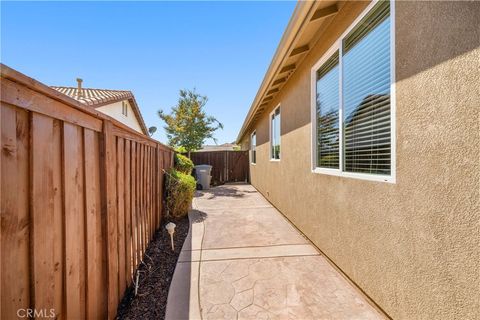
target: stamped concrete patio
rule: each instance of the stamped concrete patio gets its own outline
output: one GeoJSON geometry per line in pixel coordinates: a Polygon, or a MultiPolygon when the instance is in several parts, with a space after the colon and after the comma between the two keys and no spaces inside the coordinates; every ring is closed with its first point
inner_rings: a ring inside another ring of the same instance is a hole
{"type": "Polygon", "coordinates": [[[268,201],[250,185],[239,184],[221,186],[197,193],[192,210],[189,215],[191,225],[189,234],[182,249],[172,282],[168,298],[166,318],[171,320],[188,319],[383,319],[382,315],[338,272],[325,259],[268,201]]]}

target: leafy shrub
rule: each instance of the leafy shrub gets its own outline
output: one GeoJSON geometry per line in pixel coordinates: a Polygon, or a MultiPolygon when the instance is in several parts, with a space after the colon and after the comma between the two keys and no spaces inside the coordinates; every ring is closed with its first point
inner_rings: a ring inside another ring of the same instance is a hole
{"type": "Polygon", "coordinates": [[[192,161],[187,157],[177,153],[175,153],[175,162],[174,160],[175,169],[179,171],[188,175],[190,175],[193,169],[194,165],[192,161]]]}
{"type": "Polygon", "coordinates": [[[187,153],[187,152],[186,148],[182,146],[179,146],[175,148],[175,152],[183,154],[187,153]]]}
{"type": "Polygon", "coordinates": [[[191,175],[183,173],[178,170],[171,168],[166,174],[166,188],[167,194],[166,198],[168,214],[172,216],[177,218],[185,216],[187,214],[195,192],[196,184],[195,179],[191,175]]]}

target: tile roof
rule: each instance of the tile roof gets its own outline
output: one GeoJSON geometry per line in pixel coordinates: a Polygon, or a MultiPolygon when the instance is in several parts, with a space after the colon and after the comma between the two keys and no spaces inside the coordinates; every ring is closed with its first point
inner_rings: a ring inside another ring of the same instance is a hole
{"type": "Polygon", "coordinates": [[[111,103],[125,100],[129,100],[130,104],[145,135],[149,136],[148,130],[135,99],[131,91],[87,88],[82,88],[82,96],[78,96],[78,88],[76,87],[50,86],[55,90],[72,98],[87,106],[95,108],[111,103]]]}
{"type": "Polygon", "coordinates": [[[86,105],[95,107],[97,105],[102,104],[102,105],[108,102],[114,102],[129,99],[133,97],[132,91],[116,90],[99,89],[87,88],[82,88],[83,96],[78,96],[78,88],[72,87],[52,86],[52,88],[86,105]]]}

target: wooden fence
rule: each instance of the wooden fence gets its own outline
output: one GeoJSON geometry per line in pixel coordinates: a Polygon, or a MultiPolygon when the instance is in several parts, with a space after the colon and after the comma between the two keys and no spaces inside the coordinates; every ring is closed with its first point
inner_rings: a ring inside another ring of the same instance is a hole
{"type": "Polygon", "coordinates": [[[52,311],[58,319],[113,319],[119,302],[132,279],[148,243],[159,226],[162,214],[162,192],[163,178],[162,169],[172,166],[173,150],[145,136],[102,114],[90,109],[42,84],[1,64],[1,310],[1,319],[13,319],[26,314],[27,309],[34,309],[37,315],[51,315],[52,311]]]}
{"type": "Polygon", "coordinates": [[[249,158],[248,151],[206,151],[204,152],[192,152],[190,156],[195,165],[207,164],[212,166],[212,185],[217,185],[229,182],[245,182],[249,181],[249,158]]]}

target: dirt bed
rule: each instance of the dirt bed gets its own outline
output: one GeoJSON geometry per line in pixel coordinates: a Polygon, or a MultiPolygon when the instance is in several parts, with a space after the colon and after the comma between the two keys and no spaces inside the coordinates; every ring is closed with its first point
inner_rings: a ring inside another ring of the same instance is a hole
{"type": "Polygon", "coordinates": [[[128,288],[119,306],[117,314],[117,319],[164,319],[165,315],[168,293],[170,285],[181,248],[188,233],[189,225],[188,216],[180,219],[164,219],[161,227],[156,233],[153,240],[147,248],[143,261],[140,265],[139,269],[139,284],[136,297],[134,285],[128,288]],[[170,221],[176,224],[176,230],[174,238],[175,252],[171,250],[170,238],[164,226],[170,221]]]}

